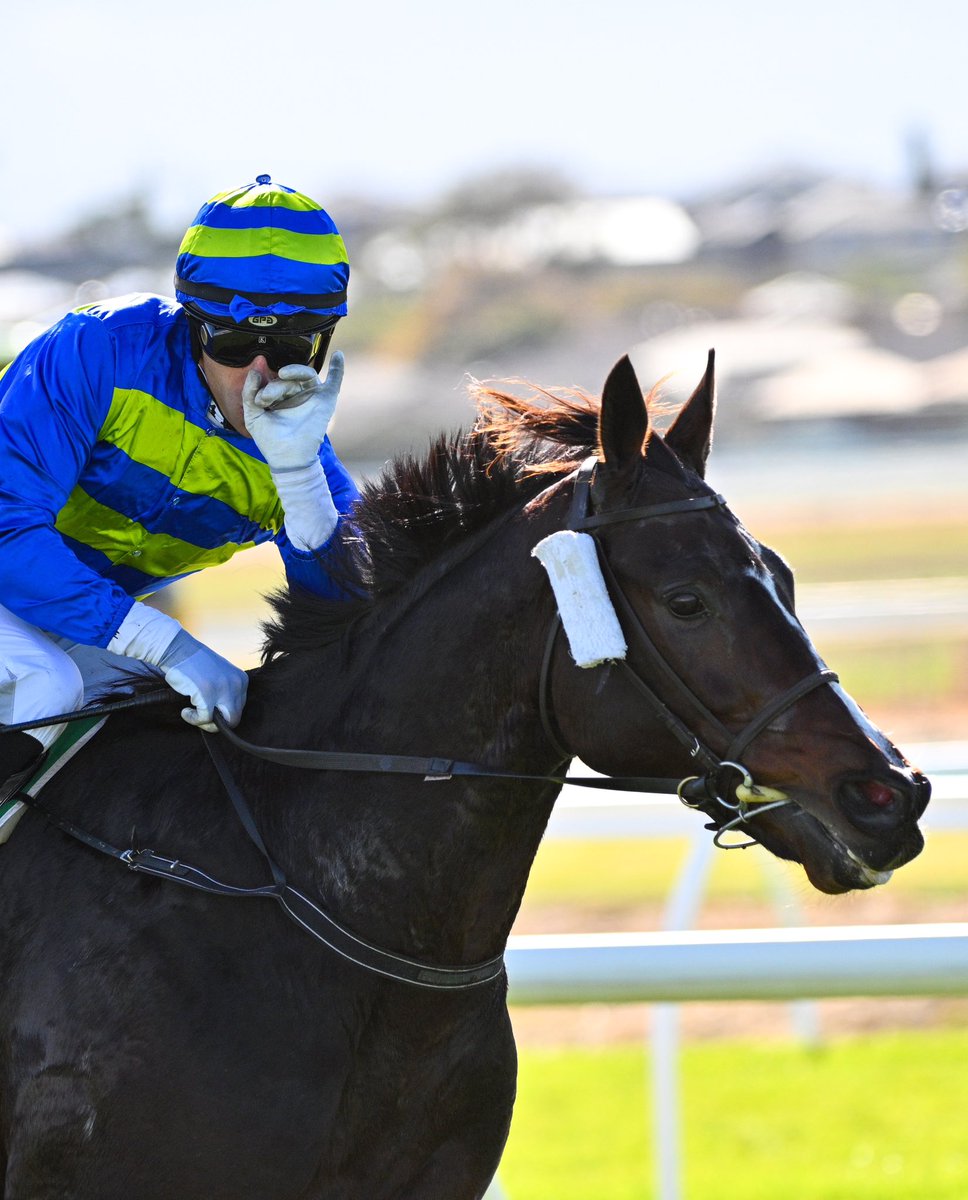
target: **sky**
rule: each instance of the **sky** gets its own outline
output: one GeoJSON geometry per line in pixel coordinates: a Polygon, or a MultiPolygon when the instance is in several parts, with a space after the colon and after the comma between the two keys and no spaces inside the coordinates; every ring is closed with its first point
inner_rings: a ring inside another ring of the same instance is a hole
{"type": "Polygon", "coordinates": [[[355,195],[418,204],[486,171],[526,166],[554,170],[591,195],[657,194],[685,198],[777,165],[811,166],[898,188],[909,177],[908,139],[923,136],[942,172],[968,168],[968,125],[964,89],[968,10],[964,0],[605,0],[490,0],[482,5],[453,0],[102,0],[6,0],[0,13],[3,35],[0,239],[37,240],[139,194],[164,228],[184,228],[206,197],[265,173],[320,200],[355,195]]]}

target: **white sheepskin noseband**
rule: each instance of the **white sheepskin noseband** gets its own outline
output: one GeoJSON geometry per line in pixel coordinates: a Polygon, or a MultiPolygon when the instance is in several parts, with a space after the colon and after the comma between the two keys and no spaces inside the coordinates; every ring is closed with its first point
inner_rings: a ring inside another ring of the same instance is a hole
{"type": "Polygon", "coordinates": [[[538,543],[532,552],[547,572],[555,597],[572,656],[577,666],[587,668],[609,661],[626,658],[627,645],[603,578],[593,538],[588,534],[565,530],[554,533],[538,543]]]}

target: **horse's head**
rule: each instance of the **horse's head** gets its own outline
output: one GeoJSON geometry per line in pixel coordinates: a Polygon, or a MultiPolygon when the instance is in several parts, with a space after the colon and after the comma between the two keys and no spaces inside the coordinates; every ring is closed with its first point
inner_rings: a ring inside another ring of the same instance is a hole
{"type": "Polygon", "coordinates": [[[704,481],[714,412],[713,355],[704,378],[664,437],[650,429],[648,410],[629,360],[623,357],[605,382],[600,417],[600,453],[571,527],[594,535],[609,594],[629,648],[624,660],[581,671],[555,672],[553,710],[567,747],[595,769],[614,775],[680,772],[691,779],[680,794],[711,817],[715,829],[739,828],[778,856],[800,862],[816,888],[831,893],[872,886],[918,853],[924,842],[916,825],[929,797],[929,785],[847,695],[821,661],[795,614],[792,573],[780,557],[751,537],[704,481]]]}

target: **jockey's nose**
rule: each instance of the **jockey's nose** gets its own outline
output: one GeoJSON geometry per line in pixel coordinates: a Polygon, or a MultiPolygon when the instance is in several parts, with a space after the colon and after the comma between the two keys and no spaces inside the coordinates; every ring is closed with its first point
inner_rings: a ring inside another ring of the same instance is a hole
{"type": "Polygon", "coordinates": [[[255,356],[245,369],[248,370],[254,370],[267,382],[278,378],[277,373],[271,369],[265,356],[261,354],[255,356]]]}

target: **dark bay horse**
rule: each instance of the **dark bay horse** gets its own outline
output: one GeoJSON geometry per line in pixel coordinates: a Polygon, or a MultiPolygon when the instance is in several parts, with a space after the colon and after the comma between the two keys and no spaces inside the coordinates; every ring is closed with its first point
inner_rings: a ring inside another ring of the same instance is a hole
{"type": "Polygon", "coordinates": [[[714,413],[711,369],[664,437],[650,429],[648,409],[627,358],[611,371],[600,403],[548,395],[541,403],[487,393],[472,432],[436,441],[424,460],[400,459],[368,486],[340,564],[353,599],[337,604],[294,594],[278,597],[264,665],[254,672],[240,737],[262,746],[441,759],[476,764],[497,777],[430,768],[423,774],[302,769],[246,753],[227,736],[200,734],[156,709],[118,715],[41,794],[46,808],[117,847],[149,848],[242,888],[271,884],[259,838],[304,903],[300,920],[326,910],[347,930],[339,954],[309,935],[275,903],[218,897],[132,870],[65,835],[42,811],[29,810],[0,856],[0,1031],[3,1200],[471,1200],[482,1196],[498,1164],[511,1119],[516,1067],[500,958],[570,755],[609,775],[688,778],[682,795],[720,826],[740,824],[775,854],[801,862],[814,885],[832,893],[871,886],[918,853],[928,785],[835,683],[795,617],[790,571],[742,527],[703,479],[714,413]],[[555,623],[556,597],[532,549],[547,536],[571,528],[592,537],[628,655],[579,669],[555,623]],[[208,748],[211,744],[252,814],[255,841],[242,830],[208,748]]]}

